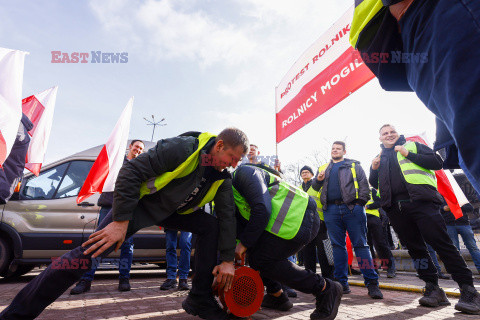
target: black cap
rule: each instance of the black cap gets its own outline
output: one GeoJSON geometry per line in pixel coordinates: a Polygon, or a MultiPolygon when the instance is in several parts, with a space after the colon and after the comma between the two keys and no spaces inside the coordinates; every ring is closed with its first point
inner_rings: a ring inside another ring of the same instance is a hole
{"type": "Polygon", "coordinates": [[[312,168],[309,166],[305,165],[305,166],[301,168],[300,173],[305,170],[307,170],[312,173],[313,176],[314,174],[312,168]]]}

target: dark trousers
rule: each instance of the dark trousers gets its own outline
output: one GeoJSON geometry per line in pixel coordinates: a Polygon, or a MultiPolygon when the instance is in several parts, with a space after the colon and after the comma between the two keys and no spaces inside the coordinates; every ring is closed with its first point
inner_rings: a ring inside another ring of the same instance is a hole
{"type": "Polygon", "coordinates": [[[333,277],[334,267],[330,264],[325,250],[324,241],[328,239],[328,235],[325,223],[322,220],[321,222],[319,231],[317,235],[311,242],[307,244],[303,250],[304,254],[304,259],[305,269],[309,270],[316,273],[316,268],[317,258],[320,265],[321,271],[323,277],[333,280],[334,276],[333,277]]]}
{"type": "Polygon", "coordinates": [[[319,275],[311,271],[301,268],[287,259],[295,254],[304,246],[316,237],[318,231],[320,219],[315,209],[313,210],[307,209],[306,215],[309,214],[314,218],[314,222],[310,229],[310,237],[299,240],[288,240],[280,238],[266,231],[260,236],[254,247],[248,249],[247,253],[250,266],[254,269],[259,271],[268,293],[273,293],[277,292],[282,288],[281,284],[284,284],[291,288],[307,293],[317,294],[322,290],[325,284],[325,280],[319,275]]]}
{"type": "Polygon", "coordinates": [[[467,265],[448,235],[445,223],[439,210],[439,205],[430,202],[422,201],[414,201],[412,202],[405,202],[397,203],[387,210],[387,214],[391,224],[401,240],[407,247],[409,254],[413,260],[414,265],[421,279],[426,282],[438,283],[438,276],[437,271],[428,252],[425,242],[431,245],[441,258],[445,265],[447,272],[451,274],[453,279],[458,283],[460,287],[464,284],[473,285],[472,272],[468,269],[467,265]]]}
{"type": "MultiPolygon", "coordinates": [[[[46,307],[52,303],[80,278],[83,274],[89,270],[92,263],[91,255],[84,255],[85,248],[79,246],[61,257],[26,285],[16,296],[12,302],[0,315],[0,319],[35,319],[46,307]]],[[[218,241],[218,222],[216,218],[200,210],[194,213],[186,215],[173,214],[160,223],[163,227],[191,232],[197,234],[197,244],[195,254],[195,266],[196,274],[192,281],[192,288],[190,294],[201,297],[212,294],[211,285],[213,281],[212,271],[216,263],[216,256],[218,241]]],[[[97,230],[102,229],[112,221],[112,211],[110,211],[100,224],[97,230]]],[[[135,224],[130,222],[126,237],[130,237],[137,231],[130,227],[135,224]]],[[[100,256],[104,257],[111,253],[115,246],[112,246],[100,256]]]]}
{"type": "Polygon", "coordinates": [[[379,264],[376,263],[376,268],[383,266],[387,267],[387,269],[395,268],[394,263],[393,256],[389,247],[386,240],[384,230],[381,219],[375,215],[367,214],[367,241],[370,247],[370,250],[372,254],[372,258],[376,257],[375,253],[377,254],[379,259],[381,259],[381,263],[379,264]],[[375,248],[375,251],[372,249],[375,248]]]}

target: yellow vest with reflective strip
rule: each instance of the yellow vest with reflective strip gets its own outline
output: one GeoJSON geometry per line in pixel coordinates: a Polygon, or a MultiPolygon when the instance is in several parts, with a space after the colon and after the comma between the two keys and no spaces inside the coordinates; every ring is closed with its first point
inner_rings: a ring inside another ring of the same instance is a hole
{"type": "MultiPolygon", "coordinates": [[[[369,214],[379,217],[380,217],[380,213],[378,209],[369,209],[365,208],[366,213],[369,214]]],[[[372,196],[369,201],[368,201],[366,205],[368,206],[369,205],[374,203],[373,198],[372,200],[372,196]]]]}
{"type": "MultiPolygon", "coordinates": [[[[286,182],[278,176],[261,168],[259,168],[267,173],[269,180],[268,190],[271,197],[271,213],[269,221],[265,230],[283,239],[289,240],[295,237],[299,230],[303,220],[308,203],[309,196],[306,192],[286,182]]],[[[249,221],[251,208],[245,198],[232,186],[235,203],[242,217],[249,221]]]]}
{"type": "MultiPolygon", "coordinates": [[[[207,132],[208,133],[201,133],[198,138],[199,143],[197,148],[187,159],[171,172],[166,172],[156,177],[152,178],[141,184],[140,191],[140,198],[146,195],[156,193],[164,187],[174,179],[178,179],[186,176],[193,172],[198,166],[200,162],[200,152],[210,139],[217,136],[207,132]]],[[[182,214],[186,214],[191,213],[197,210],[213,200],[218,189],[224,180],[216,180],[211,186],[204,198],[195,207],[179,213],[182,214]]]]}
{"type": "MultiPolygon", "coordinates": [[[[430,185],[437,188],[436,176],[434,171],[426,169],[414,163],[408,159],[403,156],[400,152],[397,152],[397,159],[400,166],[401,171],[407,183],[412,184],[423,184],[430,185]]],[[[415,142],[407,142],[404,146],[408,151],[417,154],[417,147],[415,142]]]]}
{"type": "Polygon", "coordinates": [[[363,29],[382,8],[383,4],[381,0],[355,0],[355,8],[352,23],[351,23],[349,40],[351,45],[355,48],[357,44],[359,36],[363,29]]]}

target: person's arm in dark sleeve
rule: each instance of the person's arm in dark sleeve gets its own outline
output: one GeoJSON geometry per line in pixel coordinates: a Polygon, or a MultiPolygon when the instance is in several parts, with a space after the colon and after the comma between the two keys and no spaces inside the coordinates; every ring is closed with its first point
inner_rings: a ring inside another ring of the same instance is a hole
{"type": "Polygon", "coordinates": [[[369,182],[372,187],[378,190],[379,173],[379,169],[377,170],[373,170],[371,166],[370,169],[369,182]]]}
{"type": "Polygon", "coordinates": [[[421,167],[430,170],[438,170],[442,169],[443,161],[440,155],[436,154],[432,149],[427,146],[420,143],[415,142],[417,147],[417,153],[409,152],[406,158],[410,160],[421,167]]]}
{"type": "Polygon", "coordinates": [[[194,151],[198,144],[197,140],[192,137],[177,137],[158,141],[156,146],[152,148],[145,153],[141,154],[136,158],[129,161],[123,165],[119,172],[115,185],[113,207],[113,221],[121,221],[132,220],[134,211],[140,198],[140,188],[141,184],[151,178],[156,177],[165,172],[172,171],[182,163],[194,151]]]}
{"type": "Polygon", "coordinates": [[[250,248],[254,246],[260,236],[264,231],[268,224],[271,213],[271,199],[266,185],[263,179],[263,175],[255,169],[247,167],[243,167],[236,173],[233,181],[233,185],[241,195],[245,198],[251,209],[250,214],[250,218],[242,233],[237,236],[237,237],[245,247],[250,248]]]}
{"type": "Polygon", "coordinates": [[[319,192],[322,187],[325,180],[319,181],[317,178],[319,174],[319,171],[317,171],[317,173],[312,180],[312,186],[311,186],[315,191],[319,192]]]}
{"type": "Polygon", "coordinates": [[[357,176],[357,180],[359,187],[359,200],[358,198],[357,202],[359,205],[364,206],[370,199],[370,189],[368,181],[364,171],[362,167],[357,163],[355,168],[357,176]]]}
{"type": "Polygon", "coordinates": [[[372,189],[372,197],[373,203],[366,205],[367,209],[371,210],[378,209],[381,207],[380,202],[380,197],[377,196],[376,191],[374,193],[372,189]]]}
{"type": "Polygon", "coordinates": [[[232,187],[232,179],[225,179],[221,186],[219,188],[214,198],[215,208],[216,213],[219,225],[219,231],[218,248],[220,261],[233,261],[234,259],[236,242],[236,229],[235,208],[232,187]]]}

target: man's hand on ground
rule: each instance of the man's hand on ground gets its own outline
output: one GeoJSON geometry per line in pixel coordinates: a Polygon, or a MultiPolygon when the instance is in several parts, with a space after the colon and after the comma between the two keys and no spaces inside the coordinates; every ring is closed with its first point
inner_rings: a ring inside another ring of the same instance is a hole
{"type": "Polygon", "coordinates": [[[215,277],[212,285],[213,287],[218,286],[219,291],[223,288],[225,292],[229,290],[231,288],[234,276],[235,270],[233,261],[229,262],[223,262],[214,268],[212,273],[215,277]]]}
{"type": "Polygon", "coordinates": [[[116,243],[117,244],[115,250],[116,251],[120,248],[125,239],[129,221],[113,221],[104,228],[90,235],[89,240],[82,244],[82,247],[86,247],[92,245],[91,247],[84,251],[84,255],[87,255],[93,252],[92,258],[95,258],[116,243]]]}

